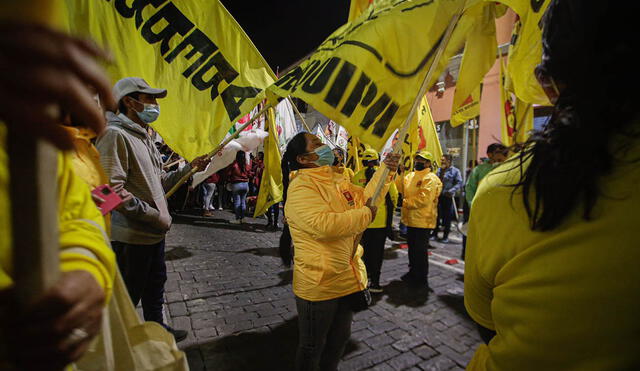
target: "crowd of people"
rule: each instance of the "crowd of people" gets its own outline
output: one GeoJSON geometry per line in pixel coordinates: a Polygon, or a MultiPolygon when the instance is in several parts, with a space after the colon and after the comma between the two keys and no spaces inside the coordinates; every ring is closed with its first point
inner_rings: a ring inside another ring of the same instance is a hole
{"type": "MultiPolygon", "coordinates": [[[[637,269],[616,269],[640,258],[633,232],[640,221],[633,210],[640,206],[637,89],[637,74],[630,73],[624,82],[615,77],[620,70],[633,71],[637,46],[631,6],[623,3],[594,5],[572,0],[553,0],[544,19],[543,58],[535,74],[555,109],[544,129],[533,133],[528,142],[514,149],[495,142],[487,148],[487,160],[474,168],[465,183],[450,154],[442,157],[439,168],[433,155],[425,149],[413,154],[413,169],[399,169],[400,155],[391,154],[382,159],[374,149],[362,153],[362,169],[356,173],[344,166],[344,151],[330,147],[313,134],[301,132],[288,141],[282,160],[285,223],[280,250],[284,261],[293,260],[293,287],[298,315],[299,341],[296,358],[296,370],[336,370],[350,336],[353,314],[370,306],[372,294],[383,293],[380,278],[385,241],[395,237],[393,215],[401,207],[401,233],[409,244],[408,271],[402,277],[409,287],[429,290],[429,239],[447,243],[461,207],[467,209],[461,221],[469,224],[465,240],[465,306],[487,344],[480,345],[467,369],[474,370],[628,370],[639,367],[637,312],[640,288],[637,269]]],[[[110,58],[94,45],[42,26],[9,24],[0,31],[0,62],[10,73],[0,77],[0,233],[0,296],[2,300],[2,354],[19,369],[60,369],[81,357],[100,330],[103,310],[116,290],[126,290],[133,306],[141,303],[144,319],[161,325],[179,341],[188,336],[185,330],[168,327],[162,309],[167,274],[163,249],[173,220],[164,193],[193,169],[204,170],[211,159],[206,155],[182,165],[173,164],[170,148],[155,145],[149,129],[160,114],[160,102],[171,92],[150,86],[142,77],[126,77],[111,87],[97,60],[110,58]],[[18,307],[13,277],[11,234],[11,203],[6,136],[13,131],[48,140],[59,149],[57,182],[60,277],[39,299],[25,307],[18,307]],[[117,286],[120,274],[126,287],[117,286]]],[[[238,152],[233,164],[211,176],[193,194],[202,193],[199,206],[206,217],[227,204],[234,215],[231,223],[242,224],[248,216],[247,198],[258,194],[264,156],[238,152]]],[[[280,206],[277,202],[267,213],[268,227],[278,229],[280,206]]]]}

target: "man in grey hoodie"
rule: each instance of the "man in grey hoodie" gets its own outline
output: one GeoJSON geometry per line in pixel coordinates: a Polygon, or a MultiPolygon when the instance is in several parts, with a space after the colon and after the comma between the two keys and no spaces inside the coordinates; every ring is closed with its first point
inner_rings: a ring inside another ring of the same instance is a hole
{"type": "Polygon", "coordinates": [[[133,195],[132,199],[124,203],[112,213],[112,245],[116,255],[119,267],[134,305],[141,301],[145,320],[159,322],[173,334],[178,342],[187,337],[187,331],[172,329],[164,323],[162,313],[164,286],[167,278],[164,252],[165,248],[165,236],[172,224],[164,193],[193,168],[204,169],[210,160],[205,154],[181,169],[168,173],[163,171],[163,164],[161,156],[148,132],[148,126],[158,118],[161,110],[156,100],[167,96],[167,90],[153,88],[141,78],[129,77],[116,82],[113,91],[118,107],[118,114],[108,113],[108,125],[105,131],[97,140],[96,144],[101,156],[101,162],[109,179],[110,185],[117,190],[124,189],[133,195]]]}

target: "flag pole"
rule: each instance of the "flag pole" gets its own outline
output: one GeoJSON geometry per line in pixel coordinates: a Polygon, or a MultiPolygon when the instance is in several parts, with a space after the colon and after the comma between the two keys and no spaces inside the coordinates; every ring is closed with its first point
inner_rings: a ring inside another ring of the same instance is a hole
{"type": "MultiPolygon", "coordinates": [[[[424,79],[407,117],[404,122],[399,133],[398,138],[399,139],[393,147],[392,154],[400,154],[402,151],[402,144],[408,132],[412,120],[416,113],[417,108],[422,98],[426,93],[429,87],[429,83],[432,79],[451,37],[456,25],[462,14],[462,10],[453,17],[446,30],[442,40],[434,57],[433,63],[431,64],[427,73],[424,79]]],[[[389,169],[384,167],[382,176],[376,186],[375,191],[372,197],[372,205],[377,205],[378,198],[379,198],[386,179],[389,175],[389,169]]]]}
{"type": "Polygon", "coordinates": [[[311,129],[310,128],[306,122],[305,118],[303,117],[297,107],[291,99],[289,95],[286,99],[289,101],[293,108],[295,112],[300,118],[304,126],[307,130],[310,134],[311,133],[311,129]]]}
{"type": "MultiPolygon", "coordinates": [[[[237,138],[240,134],[243,131],[265,113],[273,106],[268,102],[260,111],[247,122],[241,126],[238,130],[229,136],[224,139],[216,148],[207,154],[208,157],[211,158],[219,152],[229,143],[233,140],[237,138]]],[[[203,169],[192,168],[190,172],[186,174],[166,193],[165,197],[167,199],[175,193],[179,189],[181,185],[188,181],[189,178],[198,172],[203,171],[203,169]]]]}

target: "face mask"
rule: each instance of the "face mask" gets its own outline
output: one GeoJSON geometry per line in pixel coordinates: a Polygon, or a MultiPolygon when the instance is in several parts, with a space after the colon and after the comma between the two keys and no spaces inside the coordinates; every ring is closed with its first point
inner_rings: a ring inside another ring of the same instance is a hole
{"type": "Polygon", "coordinates": [[[315,149],[314,151],[318,156],[319,157],[314,163],[319,166],[332,165],[335,157],[331,148],[327,145],[323,145],[315,149]]]}
{"type": "Polygon", "coordinates": [[[144,123],[149,124],[157,120],[160,114],[160,109],[159,105],[155,104],[141,103],[143,102],[135,101],[144,105],[143,111],[139,112],[136,112],[138,116],[144,123]]]}
{"type": "Polygon", "coordinates": [[[426,168],[426,164],[425,163],[417,162],[416,164],[415,162],[414,169],[417,171],[421,171],[425,169],[426,168]]]}

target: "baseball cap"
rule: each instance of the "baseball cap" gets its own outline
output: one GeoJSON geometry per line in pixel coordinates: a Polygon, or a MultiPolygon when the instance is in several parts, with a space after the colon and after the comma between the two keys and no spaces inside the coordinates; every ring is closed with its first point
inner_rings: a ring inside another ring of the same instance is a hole
{"type": "Polygon", "coordinates": [[[166,97],[167,93],[167,89],[162,89],[152,88],[144,79],[137,77],[128,77],[120,80],[115,84],[113,89],[113,93],[115,100],[119,103],[122,98],[129,94],[136,92],[144,93],[156,96],[158,98],[162,98],[166,97]]]}
{"type": "Polygon", "coordinates": [[[362,160],[366,160],[368,161],[375,160],[379,160],[379,155],[377,151],[371,148],[365,150],[362,156],[362,160]]]}
{"type": "Polygon", "coordinates": [[[428,160],[432,162],[434,161],[434,158],[430,151],[423,150],[416,153],[416,157],[420,157],[426,160],[428,160]]]}

